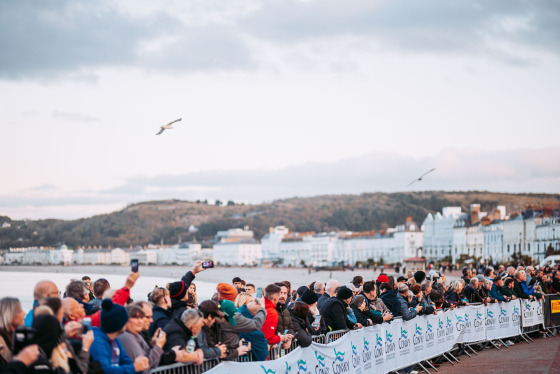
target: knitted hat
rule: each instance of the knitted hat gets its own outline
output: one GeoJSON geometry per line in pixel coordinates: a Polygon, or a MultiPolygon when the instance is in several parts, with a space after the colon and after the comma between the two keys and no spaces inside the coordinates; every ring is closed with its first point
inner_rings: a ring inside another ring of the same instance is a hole
{"type": "Polygon", "coordinates": [[[170,295],[171,298],[177,300],[182,300],[185,296],[187,292],[187,287],[185,287],[185,285],[183,281],[176,281],[178,282],[169,283],[168,288],[170,295]]]}
{"type": "Polygon", "coordinates": [[[400,281],[405,281],[406,283],[407,279],[403,276],[399,276],[397,279],[397,283],[402,282],[400,281]]]}
{"type": "Polygon", "coordinates": [[[420,283],[424,281],[426,279],[426,275],[424,271],[416,271],[414,274],[414,278],[416,282],[416,283],[420,283]]]}
{"type": "Polygon", "coordinates": [[[344,300],[352,297],[353,296],[353,292],[348,288],[344,286],[340,287],[337,293],[337,297],[344,300]]]}
{"type": "Polygon", "coordinates": [[[308,290],[310,289],[306,286],[302,286],[297,289],[297,294],[301,296],[303,295],[306,290],[308,290]]]}
{"type": "Polygon", "coordinates": [[[219,294],[219,298],[222,300],[230,300],[228,301],[234,302],[235,301],[238,294],[238,291],[232,285],[225,283],[219,283],[217,286],[217,291],[219,294]]]}
{"type": "Polygon", "coordinates": [[[127,323],[128,319],[128,314],[125,308],[121,305],[115,304],[109,299],[104,299],[101,304],[100,325],[100,329],[106,333],[112,333],[121,330],[123,326],[127,323]]]}
{"type": "Polygon", "coordinates": [[[317,294],[309,289],[307,289],[303,294],[301,297],[301,300],[306,303],[306,304],[311,305],[317,302],[318,300],[317,294]]]}
{"type": "Polygon", "coordinates": [[[389,281],[389,279],[387,275],[385,274],[380,274],[377,279],[377,282],[380,283],[388,283],[389,281]]]}
{"type": "Polygon", "coordinates": [[[236,325],[236,321],[234,318],[234,316],[237,311],[235,305],[229,300],[222,300],[220,303],[219,307],[220,311],[224,313],[227,319],[231,326],[235,326],[236,325]]]}

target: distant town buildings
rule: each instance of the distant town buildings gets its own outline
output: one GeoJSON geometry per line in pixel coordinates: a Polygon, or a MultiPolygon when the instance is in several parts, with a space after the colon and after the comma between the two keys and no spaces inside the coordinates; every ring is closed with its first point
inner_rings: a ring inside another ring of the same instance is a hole
{"type": "Polygon", "coordinates": [[[364,264],[403,264],[406,259],[423,257],[430,261],[438,261],[451,263],[482,261],[493,263],[504,263],[521,256],[531,256],[536,263],[542,261],[549,250],[560,251],[560,212],[558,204],[545,204],[538,206],[528,206],[525,211],[508,215],[504,206],[498,206],[491,212],[480,212],[480,204],[471,204],[467,212],[463,212],[461,207],[443,207],[441,213],[428,214],[420,226],[409,217],[403,224],[385,230],[361,232],[292,232],[284,226],[271,227],[259,242],[248,227],[218,231],[209,246],[196,242],[173,245],[151,245],[144,247],[115,248],[81,247],[71,249],[64,245],[58,248],[47,247],[13,248],[0,252],[0,264],[53,265],[128,265],[131,259],[138,259],[141,264],[168,265],[189,265],[198,260],[213,260],[217,265],[232,266],[251,266],[273,264],[281,266],[312,266],[316,267],[364,264]]]}
{"type": "Polygon", "coordinates": [[[456,263],[461,259],[476,259],[491,263],[502,263],[511,261],[513,257],[529,256],[537,263],[544,259],[549,248],[560,251],[560,239],[558,235],[559,219],[559,212],[557,204],[544,204],[540,206],[530,206],[523,212],[506,215],[505,206],[498,206],[492,213],[480,212],[480,204],[471,204],[468,212],[462,212],[460,207],[446,207],[434,215],[429,214],[424,221],[424,254],[427,259],[456,263]]]}

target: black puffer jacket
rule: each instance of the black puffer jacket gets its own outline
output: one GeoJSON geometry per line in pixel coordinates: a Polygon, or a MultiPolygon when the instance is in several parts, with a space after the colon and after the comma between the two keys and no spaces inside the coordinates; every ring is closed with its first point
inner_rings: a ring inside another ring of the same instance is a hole
{"type": "Polygon", "coordinates": [[[352,329],[355,324],[347,319],[348,310],[347,312],[348,304],[337,297],[330,297],[322,306],[320,312],[324,319],[328,327],[329,331],[343,330],[348,329],[352,329]]]}
{"type": "Polygon", "coordinates": [[[308,347],[312,342],[312,337],[309,331],[309,327],[306,321],[293,315],[291,317],[291,321],[295,332],[295,336],[299,343],[303,347],[308,347]]]}

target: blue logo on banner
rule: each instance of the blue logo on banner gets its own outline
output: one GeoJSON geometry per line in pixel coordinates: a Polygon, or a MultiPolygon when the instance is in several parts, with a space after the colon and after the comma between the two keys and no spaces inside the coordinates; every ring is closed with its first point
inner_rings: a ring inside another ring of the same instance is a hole
{"type": "Polygon", "coordinates": [[[337,353],[336,348],[334,348],[335,357],[335,361],[338,361],[343,362],[344,358],[345,352],[338,352],[337,353]]]}
{"type": "Polygon", "coordinates": [[[324,363],[325,357],[322,357],[320,354],[319,355],[317,351],[315,351],[316,358],[320,366],[324,367],[325,365],[325,361],[324,363]]]}

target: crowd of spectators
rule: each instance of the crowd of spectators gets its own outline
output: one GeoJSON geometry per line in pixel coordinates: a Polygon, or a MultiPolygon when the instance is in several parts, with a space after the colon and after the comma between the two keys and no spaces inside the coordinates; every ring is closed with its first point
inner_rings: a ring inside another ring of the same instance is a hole
{"type": "Polygon", "coordinates": [[[62,294],[53,282],[46,280],[35,284],[33,309],[26,314],[17,298],[7,297],[0,299],[0,373],[125,373],[148,372],[155,367],[175,363],[199,365],[206,359],[236,360],[243,357],[256,361],[268,360],[271,349],[289,349],[295,339],[301,347],[309,346],[315,336],[338,330],[355,329],[388,322],[397,317],[410,320],[420,315],[435,314],[441,309],[462,307],[474,303],[508,302],[517,299],[541,299],[544,294],[560,293],[560,270],[556,268],[535,269],[531,266],[485,268],[479,275],[465,267],[461,279],[448,283],[445,275],[433,270],[427,274],[421,270],[399,278],[382,273],[376,279],[367,281],[357,275],[349,284],[340,284],[337,280],[319,281],[293,288],[289,281],[280,281],[258,287],[237,277],[231,283],[219,283],[212,298],[199,303],[194,282],[197,273],[204,270],[199,260],[180,280],[150,290],[146,301],[131,301],[130,293],[141,273],[130,273],[121,288],[112,288],[107,279],[99,279],[92,283],[89,277],[70,281],[62,294]]]}

